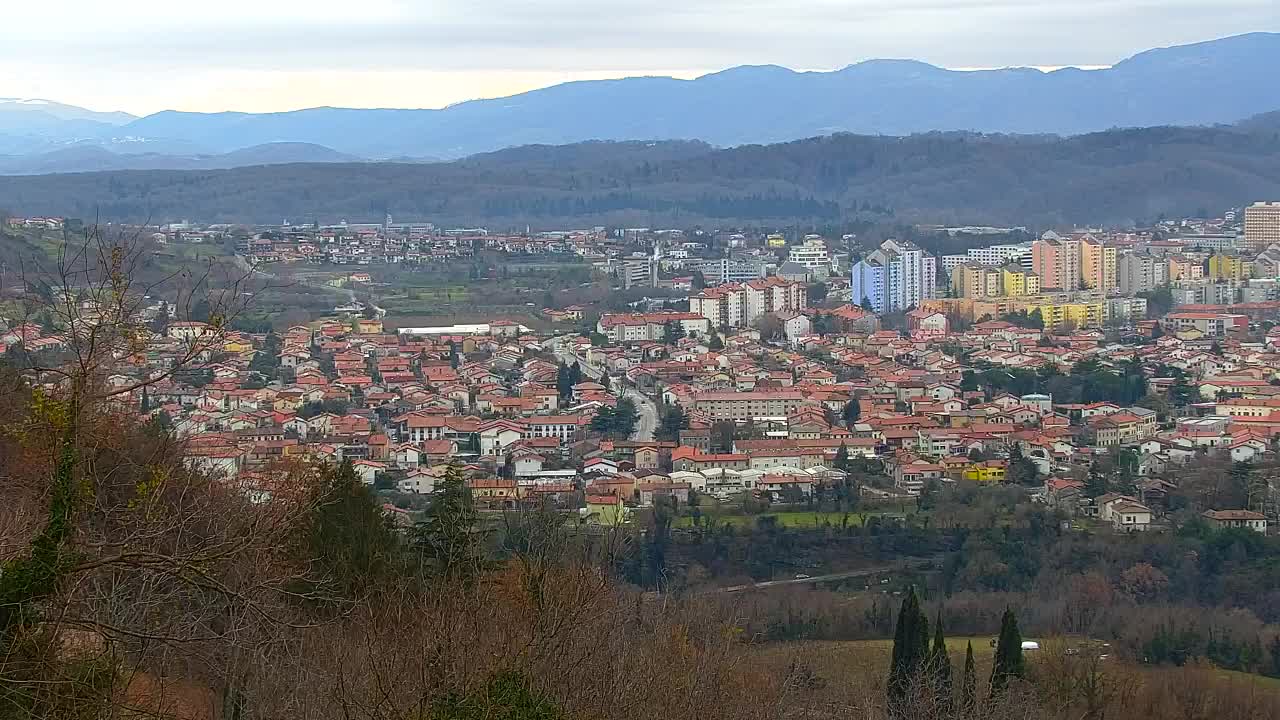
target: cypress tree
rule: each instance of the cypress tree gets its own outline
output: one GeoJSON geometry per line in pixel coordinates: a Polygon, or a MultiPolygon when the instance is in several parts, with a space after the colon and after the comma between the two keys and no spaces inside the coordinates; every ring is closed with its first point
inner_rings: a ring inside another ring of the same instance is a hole
{"type": "Polygon", "coordinates": [[[976,711],[977,698],[976,687],[976,667],[972,645],[971,641],[967,645],[965,662],[963,672],[961,704],[961,716],[965,718],[972,718],[976,711]]]}
{"type": "Polygon", "coordinates": [[[835,455],[833,462],[833,467],[842,471],[847,471],[849,464],[849,452],[846,444],[842,441],[835,455]]]}
{"type": "Polygon", "coordinates": [[[1015,615],[1011,609],[1006,609],[1002,619],[1002,625],[995,655],[990,685],[990,693],[993,697],[1003,692],[1011,678],[1021,678],[1024,674],[1024,663],[1022,649],[1022,642],[1015,615]]]}
{"type": "Polygon", "coordinates": [[[952,668],[945,642],[941,618],[941,613],[939,609],[935,623],[933,643],[930,650],[928,666],[930,683],[938,699],[939,705],[945,712],[949,710],[953,701],[952,678],[952,668]]]}
{"type": "Polygon", "coordinates": [[[910,587],[900,609],[897,621],[887,689],[889,712],[898,712],[906,700],[912,686],[920,677],[929,652],[929,639],[927,618],[923,614],[914,587],[910,587]]]}

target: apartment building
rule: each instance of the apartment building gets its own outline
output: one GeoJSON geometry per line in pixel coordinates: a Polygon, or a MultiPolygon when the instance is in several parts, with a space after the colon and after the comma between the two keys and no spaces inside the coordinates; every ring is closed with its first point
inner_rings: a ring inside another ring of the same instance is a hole
{"type": "Polygon", "coordinates": [[[1118,264],[1118,286],[1121,293],[1127,295],[1154,290],[1155,288],[1168,282],[1169,260],[1146,253],[1132,252],[1121,255],[1118,264]]]}
{"type": "Polygon", "coordinates": [[[694,409],[704,413],[713,420],[722,420],[745,421],[755,418],[766,417],[787,417],[804,402],[804,393],[797,391],[779,391],[777,392],[709,392],[695,395],[693,401],[694,409]]]}
{"type": "Polygon", "coordinates": [[[708,320],[714,328],[734,328],[749,327],[762,315],[769,313],[800,311],[807,307],[806,284],[771,277],[734,285],[725,285],[706,289],[702,292],[690,297],[690,312],[708,320]]]}
{"type": "Polygon", "coordinates": [[[1042,287],[1046,289],[1073,290],[1080,288],[1081,278],[1081,241],[1077,239],[1063,238],[1049,231],[1042,239],[1034,241],[1032,251],[1032,271],[1040,277],[1042,287]]]}
{"type": "Polygon", "coordinates": [[[795,263],[813,271],[829,271],[831,267],[831,259],[825,239],[817,236],[808,236],[802,244],[792,247],[789,252],[787,262],[795,263]]]}
{"type": "Polygon", "coordinates": [[[937,296],[937,259],[909,241],[888,240],[853,266],[851,280],[854,301],[860,303],[864,298],[868,300],[874,312],[881,313],[909,309],[937,296]]]}
{"type": "Polygon", "coordinates": [[[715,285],[745,282],[766,277],[768,273],[768,266],[764,263],[757,260],[750,260],[723,258],[719,259],[705,259],[685,261],[682,266],[689,272],[701,272],[707,285],[715,285]]]}
{"type": "Polygon", "coordinates": [[[680,327],[686,335],[696,336],[709,334],[711,327],[710,319],[693,312],[659,312],[653,313],[602,314],[597,325],[597,331],[615,342],[632,341],[660,341],[665,338],[667,323],[674,323],[680,327]]]}
{"type": "Polygon", "coordinates": [[[1100,327],[1106,319],[1106,304],[1099,300],[1088,302],[1054,302],[1029,304],[1024,307],[1028,312],[1039,311],[1047,331],[1055,331],[1068,324],[1078,329],[1100,327]]]}
{"type": "Polygon", "coordinates": [[[1173,285],[1171,292],[1174,305],[1231,305],[1240,302],[1241,294],[1241,288],[1239,283],[1229,282],[1213,282],[1206,279],[1194,281],[1180,281],[1173,285]]]}
{"type": "Polygon", "coordinates": [[[1245,249],[1256,253],[1264,250],[1274,243],[1280,243],[1280,202],[1258,202],[1245,208],[1244,219],[1243,245],[1245,249]]]}
{"type": "Polygon", "coordinates": [[[888,268],[876,260],[864,259],[853,265],[851,277],[851,298],[854,303],[868,305],[873,312],[878,313],[888,312],[886,284],[888,279],[888,268]]]}
{"type": "Polygon", "coordinates": [[[1000,268],[1001,278],[1001,288],[1003,295],[1013,297],[1038,295],[1042,290],[1040,277],[1027,270],[1021,264],[1012,263],[1000,268]]]}
{"type": "Polygon", "coordinates": [[[1220,252],[1215,252],[1208,260],[1208,278],[1213,281],[1241,281],[1247,279],[1253,265],[1237,255],[1220,252]]]}
{"type": "Polygon", "coordinates": [[[1084,287],[1106,293],[1113,292],[1117,287],[1117,249],[1103,244],[1090,236],[1085,236],[1080,243],[1080,281],[1084,287]]]}
{"type": "Polygon", "coordinates": [[[1227,313],[1196,311],[1176,311],[1167,314],[1164,319],[1166,330],[1173,332],[1181,332],[1191,330],[1197,331],[1206,336],[1221,336],[1233,330],[1247,328],[1249,319],[1244,315],[1227,313]]]}
{"type": "Polygon", "coordinates": [[[951,291],[954,296],[962,298],[980,298],[998,296],[1002,295],[1002,271],[996,268],[982,266],[976,262],[970,261],[955,268],[950,275],[951,291]]]}
{"type": "Polygon", "coordinates": [[[619,272],[624,288],[629,289],[635,287],[653,287],[657,278],[655,263],[652,258],[645,256],[633,256],[623,260],[619,272]]]}
{"type": "Polygon", "coordinates": [[[1167,281],[1172,282],[1182,280],[1197,280],[1204,277],[1204,269],[1202,264],[1185,256],[1179,254],[1167,256],[1167,281]]]}

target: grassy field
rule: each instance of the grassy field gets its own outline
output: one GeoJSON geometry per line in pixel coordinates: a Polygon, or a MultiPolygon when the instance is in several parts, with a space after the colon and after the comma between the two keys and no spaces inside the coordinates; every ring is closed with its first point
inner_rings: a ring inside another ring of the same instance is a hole
{"type": "MultiPolygon", "coordinates": [[[[772,517],[778,525],[789,528],[814,529],[829,525],[833,527],[858,527],[872,517],[903,517],[905,513],[889,510],[877,510],[861,513],[785,511],[781,512],[768,512],[757,515],[750,515],[707,513],[702,516],[702,521],[705,525],[710,517],[718,525],[731,525],[737,527],[756,526],[761,518],[772,517]]],[[[685,515],[677,519],[676,526],[685,528],[694,527],[693,516],[685,515]]],[[[914,514],[909,511],[905,515],[914,514]]]]}

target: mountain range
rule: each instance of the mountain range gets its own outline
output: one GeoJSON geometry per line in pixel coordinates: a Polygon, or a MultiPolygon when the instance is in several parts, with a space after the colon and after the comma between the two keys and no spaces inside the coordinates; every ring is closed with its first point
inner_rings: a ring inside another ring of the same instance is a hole
{"type": "Polygon", "coordinates": [[[1163,217],[1201,216],[1258,200],[1280,198],[1280,114],[1271,113],[1234,126],[1121,129],[1075,136],[930,133],[901,137],[837,134],[783,143],[718,149],[698,141],[588,142],[562,146],[523,146],[444,163],[319,163],[263,165],[222,170],[134,170],[0,178],[0,209],[22,214],[159,222],[189,218],[207,222],[380,221],[385,215],[450,225],[545,229],[599,225],[647,226],[846,225],[910,222],[1068,227],[1081,224],[1141,225],[1163,217]]]}
{"type": "MultiPolygon", "coordinates": [[[[164,111],[140,119],[121,113],[97,113],[45,101],[0,100],[0,157],[0,173],[21,173],[118,168],[192,167],[195,160],[278,143],[324,146],[334,153],[313,149],[319,161],[346,156],[368,159],[451,159],[525,144],[566,144],[592,140],[697,139],[720,147],[777,142],[841,132],[900,136],[933,131],[1074,135],[1121,127],[1221,125],[1280,108],[1274,69],[1280,66],[1280,33],[1254,33],[1188,45],[1148,50],[1099,71],[1067,68],[1049,72],[1026,68],[957,72],[910,60],[871,60],[829,72],[799,72],[776,66],[742,66],[688,80],[652,76],[566,83],[505,98],[463,102],[440,110],[318,108],[276,113],[200,113],[164,111]],[[20,162],[12,158],[87,147],[102,149],[119,156],[148,155],[146,160],[83,154],[80,163],[61,155],[20,162]]],[[[272,162],[251,151],[245,162],[272,162]]]]}

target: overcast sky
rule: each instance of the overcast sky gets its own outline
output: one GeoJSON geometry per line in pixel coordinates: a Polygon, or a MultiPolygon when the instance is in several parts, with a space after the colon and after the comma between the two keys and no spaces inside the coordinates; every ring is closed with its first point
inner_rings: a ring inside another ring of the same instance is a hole
{"type": "Polygon", "coordinates": [[[1280,31],[1280,0],[342,0],[5,0],[0,28],[0,96],[46,98],[97,109],[148,113],[163,109],[272,111],[324,105],[367,107],[436,107],[466,99],[500,96],[568,80],[655,74],[689,77],[739,64],[778,64],[799,69],[832,69],[870,58],[915,58],[946,67],[1107,65],[1144,49],[1261,30],[1280,31]]]}

